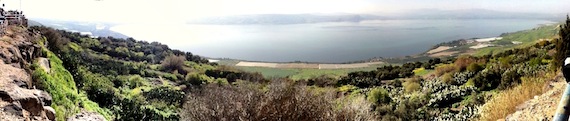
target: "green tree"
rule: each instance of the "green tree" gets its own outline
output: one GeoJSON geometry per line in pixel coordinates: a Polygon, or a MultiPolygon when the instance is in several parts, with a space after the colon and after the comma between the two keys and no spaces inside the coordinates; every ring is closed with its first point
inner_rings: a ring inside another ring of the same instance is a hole
{"type": "Polygon", "coordinates": [[[562,67],[564,59],[568,56],[570,56],[570,50],[569,52],[570,46],[570,19],[567,14],[567,18],[565,24],[560,25],[560,29],[559,34],[560,38],[556,39],[556,48],[555,48],[557,52],[555,55],[555,59],[553,62],[554,66],[552,67],[555,69],[559,69],[559,67],[562,67]]]}

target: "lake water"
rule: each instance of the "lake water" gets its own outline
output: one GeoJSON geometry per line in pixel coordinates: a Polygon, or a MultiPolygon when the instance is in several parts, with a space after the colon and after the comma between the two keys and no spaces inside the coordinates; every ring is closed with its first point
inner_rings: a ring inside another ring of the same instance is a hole
{"type": "Polygon", "coordinates": [[[239,59],[257,61],[288,62],[293,61],[328,62],[342,62],[363,60],[375,57],[397,57],[421,53],[438,43],[465,38],[478,38],[498,36],[502,33],[511,32],[533,28],[539,25],[552,22],[544,20],[530,20],[480,19],[478,20],[388,20],[366,21],[358,23],[326,23],[279,25],[199,25],[177,24],[137,24],[114,26],[111,30],[116,31],[139,40],[157,41],[168,45],[172,48],[190,52],[207,57],[239,59]]]}

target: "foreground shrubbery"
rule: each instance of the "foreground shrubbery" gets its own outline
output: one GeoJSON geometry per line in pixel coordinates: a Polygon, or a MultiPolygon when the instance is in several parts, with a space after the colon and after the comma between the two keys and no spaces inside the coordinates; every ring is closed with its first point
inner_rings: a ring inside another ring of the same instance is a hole
{"type": "Polygon", "coordinates": [[[514,113],[516,111],[516,107],[537,95],[541,94],[546,90],[543,90],[545,85],[548,81],[547,80],[551,79],[556,76],[552,74],[541,74],[534,77],[522,77],[522,84],[519,85],[505,91],[499,93],[495,95],[493,99],[489,100],[486,104],[483,105],[482,110],[482,115],[480,119],[488,121],[501,119],[505,117],[510,114],[514,113]]]}
{"type": "Polygon", "coordinates": [[[341,108],[336,108],[335,103],[335,94],[332,90],[312,88],[288,81],[274,81],[265,88],[261,85],[250,83],[239,84],[235,86],[209,85],[200,90],[196,90],[189,95],[187,100],[181,113],[182,120],[300,120],[373,120],[374,116],[367,107],[368,107],[364,100],[359,103],[345,103],[348,105],[341,105],[341,108]],[[350,108],[355,106],[359,108],[350,108]]]}

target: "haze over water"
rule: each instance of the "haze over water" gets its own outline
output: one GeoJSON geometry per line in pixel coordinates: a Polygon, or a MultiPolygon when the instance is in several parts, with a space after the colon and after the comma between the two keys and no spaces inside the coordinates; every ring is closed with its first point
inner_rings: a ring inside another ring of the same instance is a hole
{"type": "Polygon", "coordinates": [[[356,23],[349,22],[277,25],[224,25],[158,24],[133,24],[113,27],[112,30],[122,33],[137,39],[149,41],[157,41],[168,45],[172,48],[192,52],[199,55],[216,58],[227,58],[257,61],[286,62],[297,61],[322,62],[340,62],[357,61],[377,57],[397,57],[422,53],[436,44],[459,39],[493,37],[498,36],[502,33],[519,31],[536,27],[540,24],[553,23],[549,21],[541,20],[507,19],[475,19],[471,20],[384,20],[364,21],[356,23]],[[140,32],[139,28],[147,28],[140,32]]]}

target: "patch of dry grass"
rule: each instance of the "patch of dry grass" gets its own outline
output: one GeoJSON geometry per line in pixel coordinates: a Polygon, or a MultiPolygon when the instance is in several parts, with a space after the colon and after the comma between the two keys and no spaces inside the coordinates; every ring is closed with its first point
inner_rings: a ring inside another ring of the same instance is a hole
{"type": "Polygon", "coordinates": [[[548,73],[546,74],[539,74],[539,76],[531,77],[521,77],[522,82],[523,83],[519,85],[507,90],[498,93],[494,95],[492,99],[488,101],[484,106],[483,104],[480,120],[485,121],[494,121],[505,118],[506,116],[515,112],[517,106],[532,98],[537,95],[544,93],[546,90],[543,88],[546,83],[547,85],[548,80],[556,75],[553,73],[548,73]]]}

